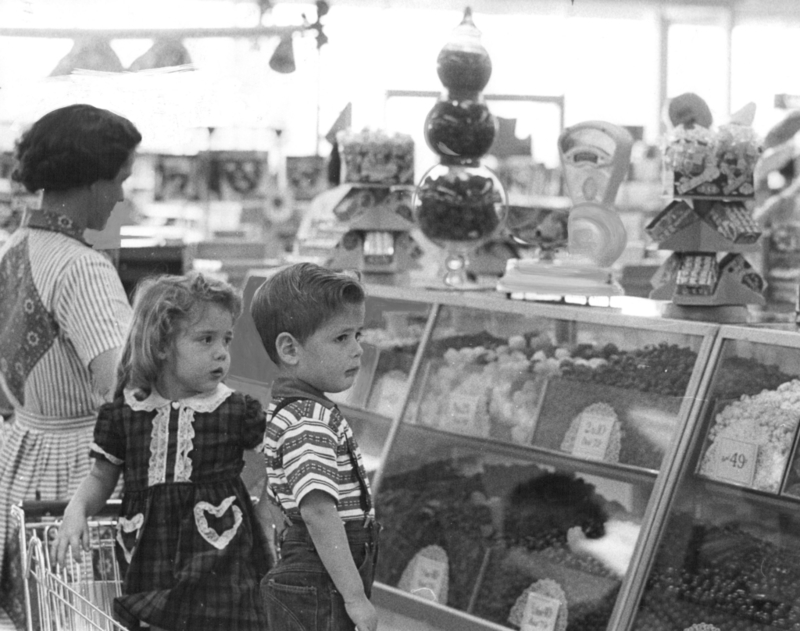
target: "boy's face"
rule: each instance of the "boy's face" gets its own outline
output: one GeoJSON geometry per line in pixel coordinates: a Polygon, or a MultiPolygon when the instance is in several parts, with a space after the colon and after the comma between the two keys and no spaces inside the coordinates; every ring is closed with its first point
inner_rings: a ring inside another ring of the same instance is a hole
{"type": "Polygon", "coordinates": [[[300,379],[323,392],[332,393],[342,392],[352,386],[360,366],[363,351],[359,342],[365,319],[365,305],[346,305],[327,321],[298,348],[298,361],[295,374],[300,379]]]}

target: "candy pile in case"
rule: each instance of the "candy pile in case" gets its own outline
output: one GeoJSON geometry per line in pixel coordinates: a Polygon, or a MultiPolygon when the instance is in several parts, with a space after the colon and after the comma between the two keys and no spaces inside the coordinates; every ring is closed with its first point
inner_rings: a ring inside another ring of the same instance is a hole
{"type": "Polygon", "coordinates": [[[474,336],[464,335],[433,342],[430,354],[433,360],[422,388],[422,400],[410,402],[407,420],[449,431],[522,444],[530,444],[560,450],[574,420],[582,410],[596,402],[592,397],[610,399],[623,421],[620,434],[619,462],[657,469],[665,451],[633,424],[625,422],[625,407],[643,404],[641,393],[649,393],[648,402],[662,406],[668,416],[676,412],[684,395],[697,357],[693,350],[675,345],[662,344],[626,352],[611,344],[596,346],[589,344],[555,346],[546,332],[535,332],[504,339],[485,333],[474,336]],[[458,425],[448,412],[453,401],[475,399],[475,424],[458,425]],[[561,411],[574,409],[567,419],[560,413],[537,414],[543,396],[552,390],[549,400],[561,411]],[[596,384],[591,388],[575,387],[574,381],[596,384]]]}
{"type": "Polygon", "coordinates": [[[740,400],[730,403],[717,414],[707,437],[709,444],[701,462],[700,473],[713,477],[715,464],[717,460],[718,438],[729,438],[757,445],[757,456],[752,487],[759,490],[778,493],[785,472],[794,436],[800,417],[800,380],[794,380],[780,385],[776,390],[766,390],[754,396],[743,395],[740,400]]]}
{"type": "Polygon", "coordinates": [[[391,136],[381,131],[364,130],[357,133],[343,131],[336,136],[341,149],[343,172],[342,181],[346,183],[397,185],[414,185],[414,144],[411,136],[404,134],[395,134],[391,136]]]}
{"type": "Polygon", "coordinates": [[[610,343],[598,349],[589,345],[582,345],[576,352],[575,357],[598,356],[605,358],[607,362],[594,367],[575,362],[566,366],[562,372],[562,376],[570,379],[626,388],[678,397],[685,395],[697,357],[696,353],[689,348],[667,343],[660,343],[629,351],[622,350],[610,343]]]}
{"type": "Polygon", "coordinates": [[[633,627],[635,631],[669,631],[687,628],[699,622],[711,624],[727,631],[765,631],[777,629],[800,631],[800,557],[785,547],[754,536],[735,524],[716,526],[709,524],[695,524],[689,516],[677,515],[670,521],[652,572],[647,582],[640,608],[633,627]]]}
{"type": "Polygon", "coordinates": [[[392,586],[397,586],[409,563],[420,550],[432,545],[440,546],[446,552],[449,563],[449,583],[447,605],[462,610],[466,609],[487,548],[491,546],[495,533],[491,510],[487,502],[480,475],[465,475],[450,463],[434,462],[413,471],[386,477],[376,498],[376,515],[385,527],[381,535],[381,560],[378,565],[377,580],[392,586]]]}
{"type": "Polygon", "coordinates": [[[606,628],[620,585],[619,577],[602,563],[588,555],[572,552],[568,540],[570,531],[577,528],[587,537],[598,538],[603,536],[606,521],[615,508],[582,479],[571,475],[546,473],[517,485],[504,503],[502,539],[493,550],[485,578],[480,588],[473,613],[481,617],[505,626],[515,621],[514,608],[519,606],[520,595],[529,589],[533,580],[556,583],[567,599],[567,631],[600,631],[606,628]]]}
{"type": "Polygon", "coordinates": [[[387,476],[376,499],[377,517],[383,524],[381,562],[378,567],[378,581],[397,587],[410,561],[421,551],[431,546],[439,546],[445,551],[449,565],[449,588],[446,605],[465,611],[473,601],[472,614],[505,626],[521,594],[536,582],[544,580],[540,586],[556,583],[566,596],[568,617],[567,631],[600,631],[606,628],[620,585],[619,576],[596,559],[570,550],[567,533],[578,527],[585,537],[602,538],[609,515],[620,512],[620,505],[608,501],[596,492],[595,487],[573,474],[552,474],[532,465],[510,467],[503,465],[460,467],[454,462],[434,462],[409,472],[387,476]],[[478,583],[479,569],[485,565],[483,579],[478,583]],[[524,479],[515,486],[514,479],[524,479]]]}
{"type": "Polygon", "coordinates": [[[777,364],[766,364],[751,358],[733,355],[724,358],[720,365],[713,392],[717,400],[737,399],[744,395],[755,395],[765,390],[775,390],[782,384],[796,378],[797,375],[786,373],[777,364]]]}

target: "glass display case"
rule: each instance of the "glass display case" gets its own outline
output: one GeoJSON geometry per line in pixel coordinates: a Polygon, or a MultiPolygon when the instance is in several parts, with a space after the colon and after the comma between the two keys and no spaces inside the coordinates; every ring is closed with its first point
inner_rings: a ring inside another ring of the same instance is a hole
{"type": "MultiPolygon", "coordinates": [[[[361,340],[363,348],[362,367],[352,388],[343,393],[329,396],[340,406],[358,438],[368,472],[371,476],[378,466],[392,423],[394,412],[405,397],[409,386],[408,377],[432,308],[432,304],[393,295],[392,289],[377,288],[374,293],[371,289],[365,312],[365,326],[361,340]]],[[[257,289],[269,276],[280,268],[265,270],[253,270],[245,281],[243,292],[243,313],[236,322],[231,350],[231,365],[227,381],[229,386],[259,399],[264,405],[268,405],[271,382],[277,374],[277,369],[264,350],[250,313],[250,304],[257,289]]],[[[246,456],[245,480],[251,490],[257,490],[259,495],[264,474],[262,458],[249,452],[246,456]]]]}
{"type": "MultiPolygon", "coordinates": [[[[378,516],[384,526],[374,599],[379,608],[425,629],[549,629],[572,630],[616,629],[627,610],[620,595],[635,592],[627,583],[642,560],[644,535],[649,532],[685,427],[697,412],[700,385],[718,327],[708,324],[624,316],[615,311],[511,301],[494,294],[481,295],[370,286],[370,304],[386,301],[429,306],[429,317],[416,344],[417,354],[405,363],[403,396],[392,401],[393,412],[373,484],[378,516]]],[[[386,420],[365,408],[365,425],[386,420]]]]}
{"type": "Polygon", "coordinates": [[[631,595],[632,623],[624,628],[652,631],[694,629],[747,630],[800,629],[800,456],[797,445],[797,429],[800,416],[800,337],[797,333],[737,327],[721,327],[701,389],[705,394],[702,408],[684,436],[686,444],[675,463],[675,474],[667,485],[645,547],[653,549],[637,572],[640,576],[631,595]]]}

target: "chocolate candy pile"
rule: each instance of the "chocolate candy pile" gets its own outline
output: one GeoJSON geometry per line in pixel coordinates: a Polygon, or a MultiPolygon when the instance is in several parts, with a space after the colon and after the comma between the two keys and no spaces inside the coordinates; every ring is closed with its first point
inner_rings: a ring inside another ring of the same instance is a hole
{"type": "Polygon", "coordinates": [[[722,629],[741,631],[759,631],[767,629],[788,629],[800,631],[800,556],[771,542],[754,537],[736,525],[716,526],[696,525],[692,527],[683,519],[677,519],[669,527],[653,572],[647,584],[640,613],[633,628],[638,631],[683,628],[700,621],[717,625],[722,629]],[[688,534],[690,547],[682,565],[674,564],[680,539],[685,547],[688,534]],[[691,528],[690,532],[677,532],[685,528],[691,528]]]}
{"type": "Polygon", "coordinates": [[[630,351],[622,351],[609,344],[602,351],[608,362],[593,369],[589,366],[566,363],[562,368],[562,376],[579,381],[585,381],[655,393],[671,396],[683,396],[686,392],[696,359],[696,353],[690,349],[673,344],[661,343],[630,351]]]}

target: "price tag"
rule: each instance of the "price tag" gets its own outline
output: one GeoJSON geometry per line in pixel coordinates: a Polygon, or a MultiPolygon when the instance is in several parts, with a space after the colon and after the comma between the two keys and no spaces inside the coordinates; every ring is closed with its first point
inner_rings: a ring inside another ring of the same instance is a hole
{"type": "Polygon", "coordinates": [[[758,451],[758,445],[753,443],[725,437],[716,437],[716,443],[715,460],[713,464],[714,477],[718,479],[751,486],[753,482],[758,451]]]}
{"type": "Polygon", "coordinates": [[[585,411],[581,413],[581,419],[572,452],[574,456],[590,459],[603,460],[605,455],[616,419],[608,416],[601,416],[585,411]]]}
{"type": "Polygon", "coordinates": [[[482,398],[480,395],[476,396],[454,395],[449,401],[447,411],[448,418],[446,429],[470,435],[481,435],[480,426],[479,405],[482,398]]]}
{"type": "Polygon", "coordinates": [[[558,617],[560,606],[559,600],[540,594],[533,592],[529,592],[527,601],[520,627],[520,631],[554,631],[558,617]]]}
{"type": "Polygon", "coordinates": [[[409,588],[410,593],[426,598],[435,602],[440,602],[442,592],[447,572],[446,564],[440,561],[422,556],[417,556],[409,588]]]}

